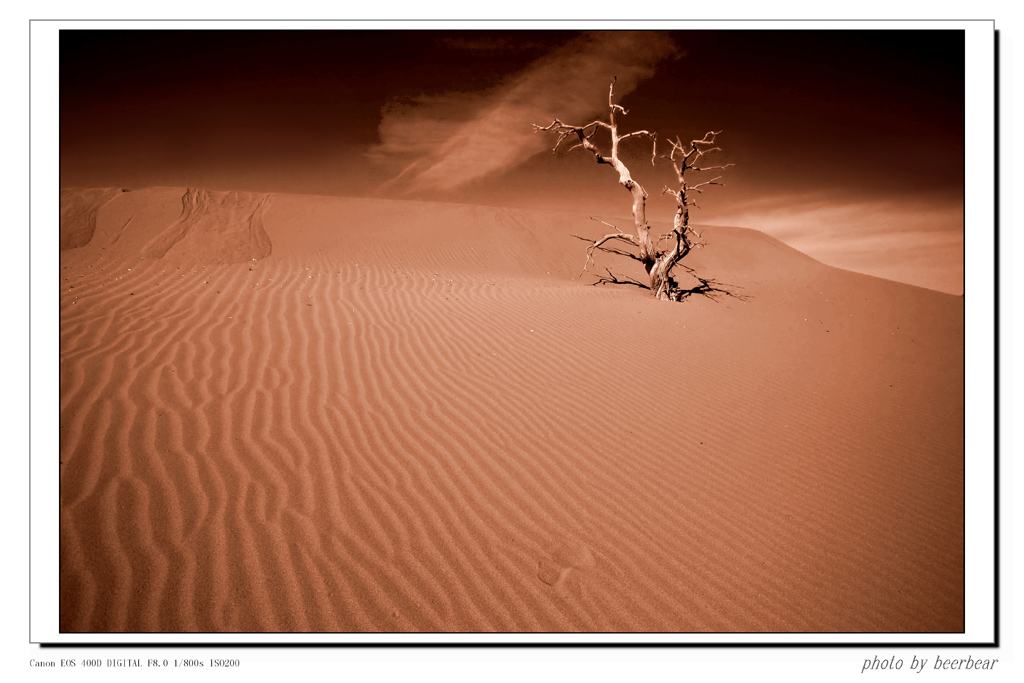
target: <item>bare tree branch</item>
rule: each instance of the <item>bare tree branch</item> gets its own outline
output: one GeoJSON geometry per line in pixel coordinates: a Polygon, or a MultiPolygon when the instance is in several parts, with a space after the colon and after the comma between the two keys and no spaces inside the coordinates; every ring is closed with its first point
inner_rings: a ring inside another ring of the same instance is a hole
{"type": "Polygon", "coordinates": [[[723,185],[722,183],[716,182],[722,177],[720,176],[716,177],[716,178],[693,185],[685,185],[685,191],[695,190],[701,193],[701,189],[700,191],[699,188],[710,185],[723,185]]]}
{"type": "Polygon", "coordinates": [[[723,131],[710,131],[705,134],[703,138],[699,140],[694,140],[690,142],[691,146],[695,147],[700,144],[714,144],[716,136],[723,131]]]}
{"type": "Polygon", "coordinates": [[[641,244],[635,236],[620,232],[608,234],[594,241],[587,250],[587,258],[584,267],[578,276],[582,276],[586,271],[592,259],[593,251],[596,249],[609,250],[603,248],[602,245],[609,240],[616,239],[622,240],[640,248],[641,244]]]}
{"type": "Polygon", "coordinates": [[[611,224],[599,219],[593,217],[589,217],[594,221],[599,222],[618,231],[619,233],[623,232],[615,225],[611,224]]]}
{"type": "Polygon", "coordinates": [[[652,151],[651,162],[654,166],[656,158],[657,140],[656,133],[651,133],[645,130],[640,131],[635,131],[619,137],[619,142],[634,137],[646,136],[650,138],[652,142],[652,151]]]}
{"type": "Polygon", "coordinates": [[[576,126],[563,123],[559,119],[555,119],[552,123],[547,126],[540,126],[536,124],[532,124],[534,128],[534,132],[556,132],[560,135],[551,151],[555,152],[564,140],[575,134],[581,138],[589,140],[597,131],[600,128],[610,129],[612,127],[603,121],[597,120],[583,126],[576,126]],[[588,135],[585,134],[586,130],[593,127],[593,131],[588,135]]]}
{"type": "Polygon", "coordinates": [[[594,284],[613,283],[627,283],[650,289],[654,297],[677,301],[692,293],[707,294],[716,291],[714,280],[697,278],[701,283],[700,287],[683,290],[671,275],[672,270],[692,249],[704,246],[701,235],[689,226],[689,208],[698,206],[692,194],[701,194],[709,186],[722,185],[720,176],[693,184],[687,182],[687,171],[700,172],[730,168],[732,163],[702,166],[698,162],[708,155],[721,151],[715,142],[721,131],[708,131],[703,137],[684,144],[678,136],[668,140],[669,150],[660,157],[668,160],[676,174],[677,188],[665,187],[661,194],[669,194],[676,199],[676,211],[672,231],[659,237],[656,244],[652,241],[646,217],[646,192],[619,157],[619,144],[625,140],[646,137],[652,141],[651,163],[655,164],[658,157],[657,133],[645,129],[619,134],[617,116],[629,114],[626,109],[614,101],[615,78],[608,88],[608,121],[597,120],[582,126],[569,125],[556,118],[547,126],[533,125],[536,132],[550,132],[558,135],[553,153],[569,138],[577,139],[568,150],[584,149],[593,155],[598,163],[611,166],[618,173],[618,182],[631,193],[635,234],[626,234],[615,225],[590,217],[616,231],[595,239],[573,236],[588,243],[582,275],[588,271],[596,250],[628,257],[641,262],[650,280],[649,287],[631,279],[621,280],[606,269],[608,277],[603,276],[594,284]],[[610,153],[603,152],[593,140],[598,130],[608,130],[610,140],[610,153]],[[611,247],[610,243],[625,243],[638,249],[638,254],[611,247]],[[670,247],[661,248],[662,239],[670,241],[670,247]]]}
{"type": "Polygon", "coordinates": [[[729,168],[735,165],[732,163],[717,166],[699,167],[691,167],[692,170],[700,172],[700,171],[704,171],[722,169],[729,168]]]}
{"type": "MultiPolygon", "coordinates": [[[[617,113],[627,115],[627,110],[614,102],[614,91],[615,79],[610,83],[608,100],[609,112],[607,122],[598,120],[584,126],[573,126],[565,123],[556,118],[551,124],[543,127],[533,123],[535,131],[554,132],[559,136],[552,151],[556,150],[566,138],[576,135],[578,142],[569,149],[583,148],[593,154],[597,163],[610,165],[617,172],[620,184],[629,191],[633,199],[632,210],[636,235],[636,245],[640,248],[641,258],[648,262],[653,256],[654,248],[649,236],[649,226],[646,219],[646,202],[647,194],[642,185],[632,178],[630,171],[618,156],[619,143],[623,140],[635,137],[649,137],[652,141],[652,165],[656,159],[657,145],[656,134],[645,130],[619,135],[616,120],[617,113]],[[611,154],[606,154],[591,140],[599,127],[609,130],[611,142],[611,154]]],[[[588,253],[587,265],[592,254],[592,248],[588,253]]]]}

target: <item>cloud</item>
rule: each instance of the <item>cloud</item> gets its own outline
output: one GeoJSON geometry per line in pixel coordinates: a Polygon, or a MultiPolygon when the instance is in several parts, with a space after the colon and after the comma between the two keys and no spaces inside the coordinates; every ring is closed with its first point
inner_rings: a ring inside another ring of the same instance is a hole
{"type": "Polygon", "coordinates": [[[963,293],[963,266],[964,244],[963,203],[959,200],[941,200],[926,196],[907,197],[897,201],[887,199],[860,201],[817,195],[793,195],[752,200],[726,214],[716,215],[714,223],[747,227],[760,230],[827,264],[955,294],[963,293]]]}
{"type": "Polygon", "coordinates": [[[543,57],[495,88],[480,92],[466,93],[454,92],[389,102],[383,111],[379,129],[380,143],[369,151],[370,160],[392,167],[396,174],[380,190],[408,194],[452,190],[485,175],[517,166],[533,155],[551,147],[552,140],[534,133],[531,123],[546,124],[556,117],[571,123],[586,124],[607,107],[608,86],[616,76],[616,99],[632,91],[642,79],[650,77],[658,63],[679,53],[668,35],[649,32],[607,32],[583,35],[543,57]]]}
{"type": "Polygon", "coordinates": [[[959,198],[945,200],[923,195],[902,197],[898,200],[890,199],[865,200],[826,193],[815,194],[772,196],[734,203],[732,207],[716,214],[713,223],[744,226],[760,230],[790,243],[799,242],[808,246],[831,241],[838,237],[861,240],[880,235],[935,234],[945,239],[953,236],[963,241],[963,204],[959,198]]]}

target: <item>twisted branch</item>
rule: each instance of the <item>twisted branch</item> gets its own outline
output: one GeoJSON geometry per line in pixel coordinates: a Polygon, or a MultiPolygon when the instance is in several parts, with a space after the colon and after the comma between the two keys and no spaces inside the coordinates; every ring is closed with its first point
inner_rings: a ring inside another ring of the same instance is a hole
{"type": "MultiPolygon", "coordinates": [[[[609,248],[603,245],[610,240],[618,239],[626,242],[634,246],[640,247],[641,245],[639,240],[636,236],[624,233],[615,226],[591,217],[594,220],[602,223],[616,229],[617,232],[607,234],[597,240],[593,240],[587,250],[587,256],[585,264],[578,277],[581,277],[587,270],[592,260],[594,250],[598,249],[639,260],[639,257],[627,252],[609,248]]],[[[573,237],[590,242],[590,239],[573,235],[573,237]]]]}
{"type": "MultiPolygon", "coordinates": [[[[640,260],[647,264],[653,263],[656,256],[654,246],[650,240],[645,207],[647,193],[641,185],[633,179],[629,170],[619,157],[618,150],[621,141],[635,138],[648,137],[652,142],[652,152],[651,161],[653,166],[657,157],[657,139],[656,134],[646,130],[634,131],[620,136],[616,119],[617,114],[627,115],[627,110],[614,102],[614,91],[615,79],[609,86],[608,102],[609,112],[607,122],[596,120],[584,126],[569,125],[556,118],[548,126],[533,125],[535,132],[555,132],[558,136],[552,151],[556,152],[565,140],[575,136],[577,141],[569,149],[583,148],[595,156],[597,163],[610,165],[617,172],[620,184],[631,193],[633,200],[632,210],[636,233],[631,242],[640,249],[640,260]],[[605,154],[592,140],[598,129],[608,129],[611,141],[611,153],[605,154]]],[[[600,246],[599,242],[608,240],[607,236],[596,241],[588,250],[588,256],[584,271],[589,265],[594,249],[600,246]]]]}
{"type": "Polygon", "coordinates": [[[678,137],[668,141],[669,149],[662,157],[670,162],[676,173],[677,187],[665,187],[662,193],[674,196],[677,206],[672,231],[658,237],[657,245],[652,241],[645,211],[647,192],[632,177],[629,170],[619,157],[619,143],[629,139],[648,138],[652,141],[651,164],[655,165],[658,154],[657,134],[646,129],[619,134],[617,116],[629,114],[626,109],[614,101],[614,79],[608,88],[608,121],[596,120],[582,126],[568,124],[556,118],[547,126],[533,125],[535,132],[549,132],[558,135],[552,153],[556,153],[565,141],[570,140],[569,150],[584,149],[593,155],[597,163],[611,166],[618,173],[618,181],[633,197],[633,214],[635,234],[626,234],[616,226],[592,217],[596,221],[616,230],[595,239],[573,236],[588,243],[585,262],[580,277],[587,272],[597,250],[627,257],[641,262],[650,279],[650,287],[633,280],[621,280],[608,271],[608,277],[601,277],[597,284],[609,282],[634,284],[651,290],[657,298],[678,300],[692,293],[708,294],[719,292],[714,281],[697,277],[701,286],[684,291],[671,276],[672,268],[693,249],[704,245],[701,235],[689,226],[689,208],[698,206],[694,198],[710,186],[721,185],[721,175],[692,184],[687,183],[687,170],[697,173],[728,168],[734,164],[702,165],[705,157],[721,149],[715,144],[720,131],[709,131],[701,138],[685,143],[678,137]],[[610,138],[610,152],[606,153],[593,142],[598,130],[607,130],[610,138]],[[625,243],[638,249],[638,255],[609,245],[625,243]],[[673,240],[672,248],[660,249],[661,240],[673,240]]]}

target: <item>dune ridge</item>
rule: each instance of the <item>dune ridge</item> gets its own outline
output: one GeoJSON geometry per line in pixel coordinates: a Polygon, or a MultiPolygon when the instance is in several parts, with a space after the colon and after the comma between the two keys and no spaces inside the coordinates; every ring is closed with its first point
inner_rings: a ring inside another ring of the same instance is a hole
{"type": "Polygon", "coordinates": [[[203,260],[209,259],[213,250],[218,259],[228,263],[262,259],[272,251],[270,241],[262,227],[262,216],[269,200],[269,194],[258,199],[244,198],[237,193],[218,192],[212,194],[206,190],[189,188],[182,197],[182,213],[178,220],[143,246],[142,255],[146,258],[164,258],[173,247],[181,249],[193,242],[193,251],[202,255],[203,260]]]}
{"type": "Polygon", "coordinates": [[[61,231],[60,250],[72,249],[84,246],[90,242],[96,229],[96,216],[99,209],[122,191],[117,188],[67,188],[60,191],[60,221],[61,231]]]}
{"type": "Polygon", "coordinates": [[[584,245],[570,236],[595,232],[587,216],[420,202],[210,192],[180,187],[118,193],[98,206],[92,238],[61,254],[61,631],[781,632],[960,631],[963,626],[963,299],[831,268],[754,231],[710,227],[690,264],[742,296],[657,303],[635,288],[589,287],[579,275],[584,245]]]}

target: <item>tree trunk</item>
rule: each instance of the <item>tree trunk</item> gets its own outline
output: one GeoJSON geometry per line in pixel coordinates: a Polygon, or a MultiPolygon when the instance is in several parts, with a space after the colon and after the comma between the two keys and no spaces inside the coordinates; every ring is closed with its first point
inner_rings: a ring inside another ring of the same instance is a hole
{"type": "Polygon", "coordinates": [[[616,113],[626,114],[626,110],[613,102],[614,80],[608,94],[609,117],[608,122],[597,120],[581,127],[563,123],[557,119],[547,126],[534,125],[535,130],[555,132],[559,136],[552,151],[556,151],[563,141],[575,138],[577,142],[569,149],[582,148],[593,154],[597,163],[611,166],[617,172],[619,184],[631,193],[635,235],[623,233],[617,226],[599,221],[617,230],[593,241],[587,249],[587,257],[581,275],[587,271],[595,250],[612,251],[640,261],[648,276],[652,294],[655,298],[678,301],[684,295],[671,275],[672,268],[695,246],[690,239],[690,233],[700,236],[688,227],[689,206],[697,206],[687,192],[701,193],[706,185],[720,185],[717,178],[690,186],[685,180],[686,170],[701,171],[728,167],[732,164],[717,166],[697,166],[698,161],[706,154],[719,149],[712,146],[718,133],[710,130],[702,139],[691,141],[688,151],[678,137],[670,143],[672,151],[663,157],[671,162],[676,172],[679,190],[665,188],[664,192],[672,194],[677,199],[677,209],[671,235],[675,237],[675,243],[669,252],[660,252],[650,236],[650,227],[646,220],[646,190],[632,178],[629,170],[618,157],[619,142],[636,137],[648,137],[652,142],[652,166],[657,154],[657,135],[644,129],[619,136],[616,113]],[[600,128],[610,133],[611,155],[604,155],[591,140],[600,128]],[[614,240],[626,242],[639,250],[637,255],[610,249],[603,245],[614,240]]]}

